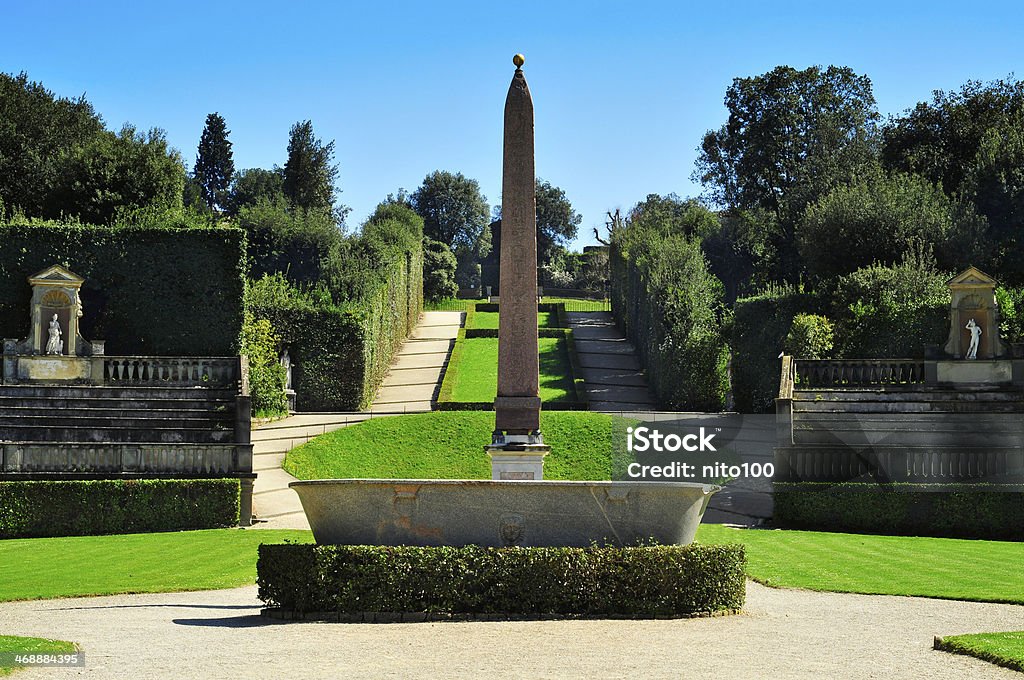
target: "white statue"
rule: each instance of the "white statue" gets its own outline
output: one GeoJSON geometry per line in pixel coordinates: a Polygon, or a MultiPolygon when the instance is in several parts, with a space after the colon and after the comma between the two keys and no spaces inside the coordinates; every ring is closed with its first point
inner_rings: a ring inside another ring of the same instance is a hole
{"type": "Polygon", "coordinates": [[[49,355],[59,355],[63,354],[63,340],[61,340],[61,331],[58,319],[58,315],[54,314],[49,325],[49,336],[45,351],[49,355]]]}
{"type": "Polygon", "coordinates": [[[292,365],[288,349],[286,349],[280,358],[281,365],[285,368],[286,379],[285,389],[292,389],[292,365]]]}
{"type": "Polygon", "coordinates": [[[971,318],[965,327],[971,334],[971,339],[965,358],[968,359],[976,359],[979,345],[980,337],[982,334],[982,329],[978,326],[973,318],[971,318]]]}

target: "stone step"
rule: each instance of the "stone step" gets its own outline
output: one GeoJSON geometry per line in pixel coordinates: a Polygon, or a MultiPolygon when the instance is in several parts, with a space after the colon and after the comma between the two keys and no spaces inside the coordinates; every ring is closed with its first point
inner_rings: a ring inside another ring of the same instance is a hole
{"type": "Polygon", "coordinates": [[[603,340],[618,341],[623,339],[623,335],[614,325],[604,326],[572,326],[570,321],[573,332],[573,336],[575,341],[603,340]]]}
{"type": "Polygon", "coordinates": [[[127,399],[193,399],[206,400],[211,398],[222,399],[234,398],[238,390],[227,388],[144,386],[116,386],[66,385],[0,385],[0,397],[22,397],[104,398],[127,399]]]}
{"type": "Polygon", "coordinates": [[[384,381],[383,386],[387,387],[392,386],[435,384],[439,382],[442,372],[440,366],[432,368],[392,369],[384,381]]]}
{"type": "Polygon", "coordinates": [[[597,354],[579,353],[578,355],[580,366],[585,369],[587,368],[606,369],[626,369],[634,371],[639,371],[641,367],[636,356],[632,355],[597,354]]]}
{"type": "Polygon", "coordinates": [[[55,414],[35,415],[13,414],[7,411],[0,411],[0,427],[9,426],[32,426],[47,427],[55,425],[94,428],[144,429],[154,427],[165,429],[173,428],[194,429],[210,429],[225,428],[233,425],[233,418],[186,417],[177,415],[155,415],[148,417],[123,417],[117,414],[83,414],[77,411],[61,411],[55,414]]]}
{"type": "Polygon", "coordinates": [[[169,417],[194,418],[218,421],[234,420],[234,412],[224,407],[210,408],[206,409],[198,408],[187,409],[183,408],[125,408],[109,405],[102,407],[80,407],[76,406],[52,407],[27,406],[19,404],[15,405],[0,403],[0,416],[49,417],[83,417],[139,419],[169,417]]]}
{"type": "Polygon", "coordinates": [[[952,430],[941,429],[899,430],[865,429],[853,428],[845,429],[835,428],[827,430],[817,429],[805,430],[794,426],[793,436],[795,444],[804,445],[840,445],[851,446],[874,445],[890,447],[916,446],[921,447],[1015,447],[1019,449],[1024,438],[1021,432],[995,432],[952,430]]]}
{"type": "Polygon", "coordinates": [[[576,349],[578,353],[614,354],[629,355],[633,355],[636,351],[634,346],[623,338],[616,339],[594,340],[575,340],[576,349]]]}
{"type": "Polygon", "coordinates": [[[648,389],[639,387],[601,386],[585,383],[585,390],[590,401],[598,401],[624,403],[645,405],[651,407],[655,403],[648,389]]]}
{"type": "Polygon", "coordinates": [[[412,355],[435,354],[447,354],[454,340],[442,339],[444,340],[431,339],[433,340],[411,340],[406,342],[402,347],[398,356],[403,357],[412,355]]]}
{"type": "Polygon", "coordinates": [[[588,409],[591,411],[611,413],[623,412],[638,413],[652,413],[656,410],[651,404],[634,404],[622,402],[591,400],[588,405],[588,409]]]}
{"type": "Polygon", "coordinates": [[[605,385],[617,387],[647,387],[647,382],[644,374],[641,370],[619,369],[583,368],[582,375],[588,388],[592,386],[601,386],[605,385]]]}
{"type": "Polygon", "coordinates": [[[22,407],[55,409],[78,408],[90,408],[120,410],[199,410],[204,411],[233,408],[235,398],[215,399],[138,399],[51,397],[24,397],[0,396],[0,411],[10,407],[22,407]]]}
{"type": "Polygon", "coordinates": [[[214,430],[207,428],[158,428],[150,425],[143,429],[126,429],[115,427],[78,427],[59,425],[36,426],[0,425],[0,441],[33,442],[58,442],[135,443],[230,443],[234,441],[233,429],[214,430]]]}

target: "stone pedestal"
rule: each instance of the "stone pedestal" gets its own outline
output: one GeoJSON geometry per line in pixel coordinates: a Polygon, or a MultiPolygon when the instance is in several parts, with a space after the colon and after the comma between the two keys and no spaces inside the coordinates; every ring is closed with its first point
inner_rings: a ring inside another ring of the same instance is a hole
{"type": "MultiPolygon", "coordinates": [[[[957,387],[1010,385],[1018,378],[1024,361],[1000,360],[982,360],[962,361],[935,361],[935,376],[934,380],[937,384],[957,387]]],[[[929,376],[926,365],[926,381],[929,376]]]]}
{"type": "Polygon", "coordinates": [[[486,450],[490,458],[492,470],[492,480],[507,481],[538,481],[543,479],[543,465],[545,456],[551,451],[550,447],[542,444],[527,445],[487,446],[486,450]]]}

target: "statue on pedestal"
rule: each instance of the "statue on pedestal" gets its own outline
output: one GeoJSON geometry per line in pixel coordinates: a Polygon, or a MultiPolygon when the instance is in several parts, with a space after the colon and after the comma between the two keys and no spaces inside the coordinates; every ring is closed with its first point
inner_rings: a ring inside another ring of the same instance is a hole
{"type": "Polygon", "coordinates": [[[63,354],[63,349],[64,343],[61,339],[61,331],[58,316],[55,312],[52,317],[50,324],[49,322],[48,341],[45,350],[46,355],[59,355],[63,354]]]}
{"type": "Polygon", "coordinates": [[[968,350],[965,356],[966,359],[976,360],[980,338],[982,334],[982,330],[976,323],[974,318],[971,318],[965,327],[971,334],[968,350]]]}

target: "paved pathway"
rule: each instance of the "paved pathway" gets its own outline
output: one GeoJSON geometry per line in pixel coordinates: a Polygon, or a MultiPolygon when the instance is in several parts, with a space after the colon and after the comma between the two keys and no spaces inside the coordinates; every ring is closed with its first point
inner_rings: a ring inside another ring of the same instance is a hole
{"type": "Polygon", "coordinates": [[[913,598],[835,594],[771,589],[750,582],[745,614],[707,619],[632,621],[562,621],[389,624],[346,624],[278,622],[260,618],[255,586],[229,590],[168,594],[119,596],[0,604],[0,631],[8,634],[72,640],[81,644],[85,657],[84,669],[29,669],[17,676],[26,680],[77,677],[141,680],[171,678],[337,678],[341,677],[648,678],[825,678],[932,679],[1019,678],[1019,674],[976,659],[932,650],[932,637],[972,632],[1024,629],[1024,607],[913,598]]]}
{"type": "Polygon", "coordinates": [[[591,410],[600,411],[648,411],[654,409],[656,403],[650,392],[633,345],[627,341],[609,312],[569,312],[566,319],[572,329],[591,410]]]}
{"type": "Polygon", "coordinates": [[[452,345],[463,319],[462,312],[424,312],[416,329],[399,353],[392,368],[368,413],[301,413],[257,427],[252,433],[254,449],[254,470],[258,473],[254,488],[254,510],[259,520],[257,528],[310,528],[297,496],[288,486],[295,478],[280,468],[287,451],[315,437],[377,415],[429,411],[437,390],[452,345]]]}
{"type": "Polygon", "coordinates": [[[414,412],[431,410],[431,402],[436,399],[445,365],[464,317],[463,312],[430,311],[424,312],[416,329],[400,350],[390,372],[373,402],[371,412],[414,412]]]}

